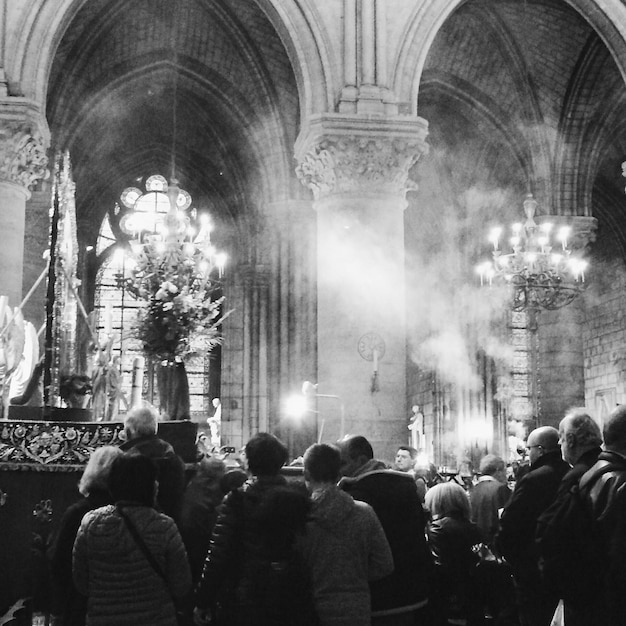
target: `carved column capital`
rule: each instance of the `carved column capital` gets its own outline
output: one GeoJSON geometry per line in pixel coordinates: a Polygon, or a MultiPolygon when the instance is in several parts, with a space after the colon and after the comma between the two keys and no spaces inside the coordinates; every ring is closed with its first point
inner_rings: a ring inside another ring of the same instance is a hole
{"type": "Polygon", "coordinates": [[[423,119],[415,117],[401,117],[373,119],[337,114],[316,117],[296,143],[296,157],[299,162],[296,173],[301,182],[312,190],[315,200],[336,194],[368,193],[393,195],[404,199],[407,191],[418,188],[416,183],[409,179],[409,171],[421,155],[427,153],[427,123],[423,119]]]}
{"type": "Polygon", "coordinates": [[[0,180],[18,185],[29,191],[38,181],[47,178],[49,173],[47,167],[48,163],[47,150],[49,142],[49,137],[46,124],[42,120],[35,106],[26,100],[15,101],[8,99],[0,102],[0,180]]]}

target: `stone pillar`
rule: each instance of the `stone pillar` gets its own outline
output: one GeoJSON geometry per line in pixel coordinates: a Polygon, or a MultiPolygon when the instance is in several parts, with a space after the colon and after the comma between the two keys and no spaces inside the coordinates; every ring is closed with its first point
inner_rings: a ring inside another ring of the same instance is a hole
{"type": "MultiPolygon", "coordinates": [[[[542,311],[538,313],[537,320],[538,345],[537,368],[538,421],[540,425],[551,425],[557,427],[559,422],[570,407],[585,406],[583,333],[584,313],[584,297],[579,296],[570,304],[555,311],[542,311]]],[[[573,251],[581,251],[595,239],[596,219],[591,217],[575,216],[550,216],[540,216],[537,222],[548,221],[554,223],[556,231],[565,224],[572,228],[572,239],[570,246],[573,251]]]]}
{"type": "Polygon", "coordinates": [[[46,149],[49,139],[46,127],[36,107],[27,100],[19,98],[7,98],[0,101],[0,232],[4,233],[0,254],[0,294],[8,296],[10,307],[18,306],[22,298],[22,289],[25,219],[25,205],[31,194],[30,189],[36,182],[47,175],[47,162],[46,149]]]}
{"type": "Polygon", "coordinates": [[[317,426],[315,414],[308,412],[294,414],[290,412],[290,400],[295,396],[300,396],[304,381],[317,380],[316,365],[316,291],[315,274],[317,250],[316,245],[315,214],[310,200],[287,199],[268,204],[268,223],[266,239],[272,244],[269,253],[271,269],[270,300],[271,307],[269,340],[271,356],[268,363],[271,386],[270,413],[274,420],[273,432],[279,435],[288,446],[292,457],[301,456],[308,446],[317,440],[317,426]]]}
{"type": "Polygon", "coordinates": [[[314,194],[313,208],[317,211],[317,318],[318,374],[316,394],[318,421],[323,441],[331,442],[348,433],[365,435],[372,443],[378,456],[390,458],[397,444],[406,441],[406,333],[404,255],[404,214],[409,169],[426,150],[427,122],[415,117],[366,117],[337,114],[314,118],[296,144],[299,178],[314,194]]]}

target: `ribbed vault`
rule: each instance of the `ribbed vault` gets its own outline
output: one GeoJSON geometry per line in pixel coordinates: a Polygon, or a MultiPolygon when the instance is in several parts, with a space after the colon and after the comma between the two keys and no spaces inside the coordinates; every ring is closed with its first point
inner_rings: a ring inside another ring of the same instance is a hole
{"type": "Polygon", "coordinates": [[[197,206],[209,208],[217,221],[231,226],[231,236],[245,240],[266,203],[285,195],[291,184],[293,165],[289,157],[297,131],[298,99],[293,72],[276,32],[256,4],[210,0],[141,0],[131,3],[120,0],[94,0],[84,4],[67,29],[58,48],[50,74],[47,113],[55,147],[71,150],[77,191],[77,212],[84,239],[93,239],[100,221],[122,190],[140,177],[159,172],[169,178],[173,160],[181,185],[191,193],[197,206]]]}

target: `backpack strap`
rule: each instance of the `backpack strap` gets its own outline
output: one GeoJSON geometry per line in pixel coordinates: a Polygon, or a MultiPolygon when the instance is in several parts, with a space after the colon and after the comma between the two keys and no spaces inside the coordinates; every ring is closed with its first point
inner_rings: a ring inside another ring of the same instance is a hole
{"type": "Polygon", "coordinates": [[[119,514],[125,523],[125,524],[131,535],[153,569],[163,580],[166,584],[166,587],[169,588],[167,579],[162,569],[152,553],[150,551],[136,527],[131,520],[129,516],[125,513],[120,505],[116,503],[116,508],[119,514]]]}

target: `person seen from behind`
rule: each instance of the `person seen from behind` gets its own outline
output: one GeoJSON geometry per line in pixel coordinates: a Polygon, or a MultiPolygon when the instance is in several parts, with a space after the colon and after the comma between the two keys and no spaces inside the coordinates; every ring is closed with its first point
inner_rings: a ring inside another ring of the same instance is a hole
{"type": "Polygon", "coordinates": [[[157,489],[157,469],[153,461],[143,455],[122,455],[114,459],[111,468],[109,482],[111,494],[115,504],[95,509],[84,516],[74,544],[73,557],[73,579],[78,591],[87,597],[87,625],[92,626],[148,626],[175,626],[177,622],[176,604],[183,601],[191,589],[191,574],[182,540],[174,521],[154,508],[157,489]]]}
{"type": "Polygon", "coordinates": [[[300,545],[306,562],[311,572],[312,591],[316,612],[320,626],[369,626],[371,622],[370,595],[368,582],[389,575],[393,570],[393,558],[382,527],[373,509],[366,502],[357,501],[337,487],[341,460],[339,451],[336,447],[324,444],[315,444],[308,448],[304,455],[304,474],[306,483],[311,493],[312,507],[311,521],[307,525],[307,532],[300,545]]]}
{"type": "Polygon", "coordinates": [[[474,574],[478,559],[472,547],[481,541],[481,531],[470,519],[470,503],[466,492],[457,482],[451,481],[433,486],[426,494],[425,505],[431,517],[427,527],[428,540],[435,560],[435,572],[431,600],[435,626],[442,626],[452,619],[454,624],[463,619],[470,626],[476,626],[482,622],[482,608],[479,602],[474,574]]]}
{"type": "Polygon", "coordinates": [[[180,532],[189,558],[194,586],[199,581],[202,568],[209,546],[211,534],[217,518],[217,511],[225,493],[222,489],[222,483],[226,469],[224,461],[214,457],[208,457],[202,459],[198,464],[196,472],[187,485],[184,493],[179,524],[180,532]]]}
{"type": "Polygon", "coordinates": [[[303,561],[296,549],[296,541],[304,532],[310,505],[306,489],[288,485],[280,470],[287,460],[287,450],[280,440],[268,433],[257,433],[245,445],[245,455],[250,479],[225,496],[214,528],[200,581],[195,593],[194,622],[199,625],[216,622],[236,626],[307,626],[315,624],[309,577],[303,561]]]}
{"type": "Polygon", "coordinates": [[[429,583],[432,571],[432,558],[425,537],[426,518],[413,478],[405,473],[387,469],[384,463],[374,458],[373,447],[364,436],[353,435],[338,441],[341,457],[341,478],[339,486],[356,500],[365,502],[373,508],[383,528],[393,556],[394,568],[392,573],[379,580],[370,582],[372,617],[372,626],[411,626],[424,623],[428,620],[429,583]]]}
{"type": "Polygon", "coordinates": [[[140,454],[152,460],[156,463],[158,470],[159,489],[156,504],[158,509],[178,522],[181,510],[185,483],[185,472],[184,463],[169,443],[157,436],[159,416],[157,410],[147,403],[131,409],[124,418],[124,433],[127,440],[119,447],[129,454],[140,454]]]}
{"type": "Polygon", "coordinates": [[[492,547],[494,539],[499,527],[499,511],[505,507],[511,495],[511,491],[507,484],[506,466],[504,460],[497,455],[489,454],[481,459],[479,466],[479,478],[470,493],[471,515],[472,521],[476,523],[482,534],[482,541],[492,547]]]}
{"type": "Polygon", "coordinates": [[[53,611],[59,626],[84,626],[86,617],[87,598],[76,589],[72,576],[72,553],[75,539],[83,517],[88,512],[113,502],[109,487],[109,477],[112,464],[115,458],[124,453],[116,446],[101,446],[92,452],[86,465],[77,489],[83,497],[77,502],[68,507],[61,520],[51,559],[51,575],[53,594],[53,611]]]}

